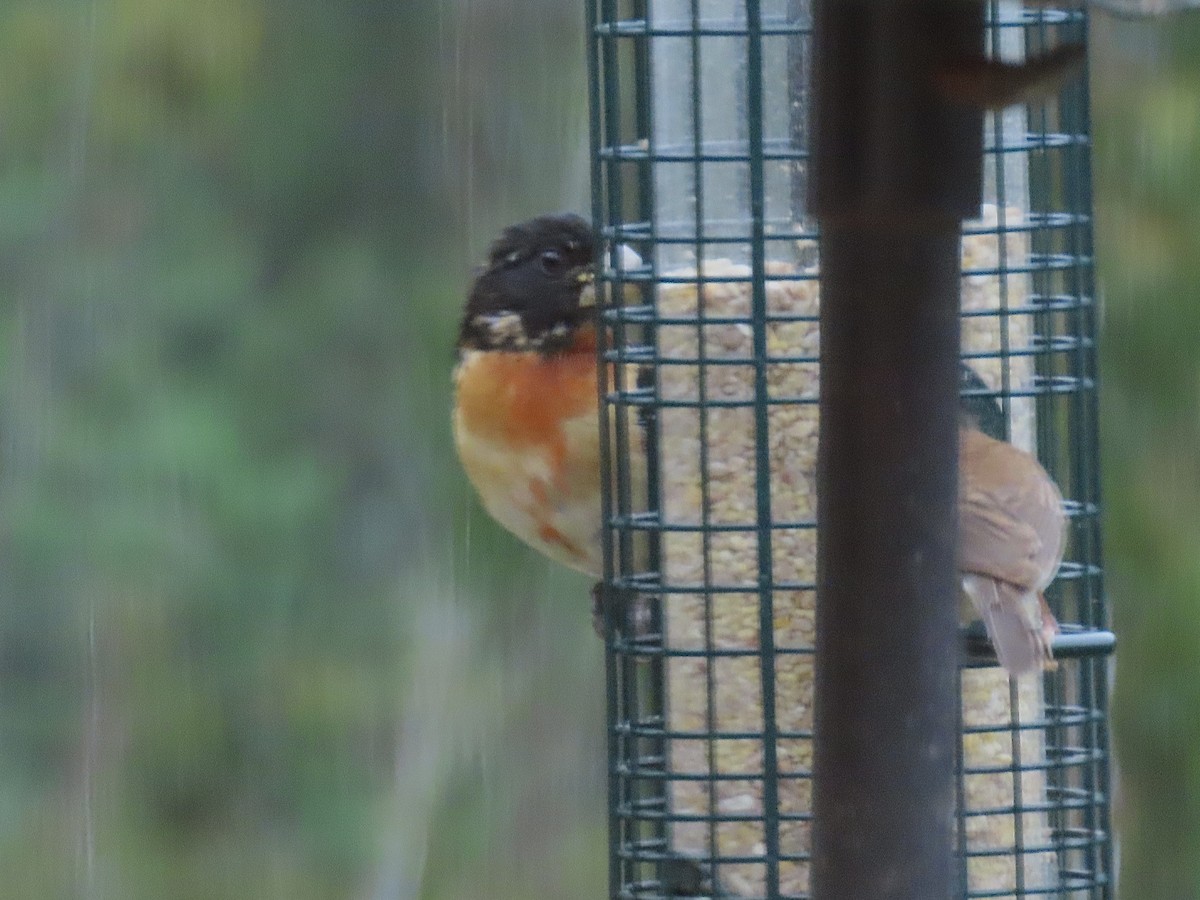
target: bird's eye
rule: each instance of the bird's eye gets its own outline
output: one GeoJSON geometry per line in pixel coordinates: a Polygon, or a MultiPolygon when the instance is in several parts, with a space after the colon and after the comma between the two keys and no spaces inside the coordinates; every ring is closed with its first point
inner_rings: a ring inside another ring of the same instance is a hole
{"type": "Polygon", "coordinates": [[[565,267],[565,263],[563,255],[557,249],[549,249],[542,252],[539,258],[539,264],[543,272],[548,275],[556,275],[561,273],[565,267]]]}

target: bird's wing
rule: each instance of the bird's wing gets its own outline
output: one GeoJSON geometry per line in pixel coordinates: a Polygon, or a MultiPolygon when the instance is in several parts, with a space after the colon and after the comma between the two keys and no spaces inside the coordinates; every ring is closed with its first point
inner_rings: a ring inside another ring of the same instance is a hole
{"type": "Polygon", "coordinates": [[[1001,579],[1026,590],[1041,591],[1054,578],[1064,553],[1066,519],[1060,491],[1033,456],[1007,443],[991,439],[972,429],[964,429],[960,453],[959,516],[960,569],[1001,579]]]}
{"type": "Polygon", "coordinates": [[[1052,662],[1050,641],[1055,630],[1046,628],[1042,615],[1042,600],[1036,592],[1022,590],[1011,584],[989,577],[972,573],[963,573],[962,580],[963,591],[969,596],[983,622],[999,662],[1011,676],[1016,677],[1046,666],[1052,662]]]}
{"type": "Polygon", "coordinates": [[[960,490],[958,507],[959,519],[959,566],[962,571],[981,574],[1006,581],[1026,589],[1039,587],[1042,580],[1046,549],[1037,529],[1026,521],[1016,517],[1014,508],[1022,501],[1012,495],[1013,491],[980,488],[966,483],[960,490]]]}

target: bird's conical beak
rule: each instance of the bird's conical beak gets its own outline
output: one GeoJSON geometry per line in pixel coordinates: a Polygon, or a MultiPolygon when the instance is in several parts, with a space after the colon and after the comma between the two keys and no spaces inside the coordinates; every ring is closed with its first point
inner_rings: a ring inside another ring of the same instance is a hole
{"type": "MultiPolygon", "coordinates": [[[[610,276],[616,271],[624,275],[641,267],[643,262],[640,256],[629,246],[623,244],[615,247],[615,253],[605,255],[604,260],[606,271],[610,276]],[[615,261],[615,267],[609,268],[615,261]]],[[[577,277],[584,286],[580,298],[580,306],[594,306],[596,302],[596,296],[593,273],[590,268],[585,271],[581,271],[577,277]]],[[[626,280],[623,293],[630,297],[634,286],[626,280]]]]}
{"type": "Polygon", "coordinates": [[[578,269],[574,277],[576,281],[581,287],[578,301],[580,308],[590,308],[596,306],[596,295],[594,281],[594,271],[591,265],[578,269]]]}

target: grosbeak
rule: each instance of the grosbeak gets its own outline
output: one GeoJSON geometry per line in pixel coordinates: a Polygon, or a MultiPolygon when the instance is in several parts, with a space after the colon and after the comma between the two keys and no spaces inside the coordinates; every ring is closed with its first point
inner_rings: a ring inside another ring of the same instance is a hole
{"type": "MultiPolygon", "coordinates": [[[[1066,521],[1062,497],[1056,485],[1035,457],[1000,439],[994,428],[1004,420],[995,405],[978,396],[964,396],[960,428],[958,516],[959,566],[963,592],[984,624],[999,662],[1014,677],[1052,665],[1051,646],[1059,627],[1042,594],[1058,572],[1064,550],[1066,521]]],[[[987,387],[969,367],[962,364],[961,388],[971,390],[987,387]]]]}
{"type": "MultiPolygon", "coordinates": [[[[486,510],[507,530],[555,561],[598,579],[602,571],[601,473],[596,310],[592,268],[597,239],[587,222],[573,215],[541,216],[507,228],[490,248],[488,262],[475,276],[459,331],[453,426],[458,457],[486,510]]],[[[1056,624],[1040,593],[1056,574],[1062,553],[1065,520],[1060,493],[1037,461],[1017,448],[980,432],[980,421],[993,432],[1003,421],[998,409],[977,394],[987,387],[964,365],[962,389],[976,392],[965,399],[960,441],[959,537],[962,586],[984,623],[1002,665],[1014,676],[1048,662],[1056,624]]],[[[640,427],[630,419],[629,476],[637,494],[645,492],[646,472],[640,427]]]]}
{"type": "MultiPolygon", "coordinates": [[[[547,215],[507,227],[491,247],[487,264],[478,272],[471,287],[457,341],[459,357],[455,372],[454,436],[461,464],[487,511],[510,532],[555,561],[599,579],[602,569],[600,430],[598,410],[597,330],[593,268],[596,239],[590,224],[574,215],[547,215]]],[[[630,478],[637,485],[646,482],[644,453],[630,453],[630,478]]],[[[639,262],[629,249],[620,247],[622,263],[628,268],[639,262]]],[[[641,430],[630,421],[630,440],[640,441],[641,430]]]]}

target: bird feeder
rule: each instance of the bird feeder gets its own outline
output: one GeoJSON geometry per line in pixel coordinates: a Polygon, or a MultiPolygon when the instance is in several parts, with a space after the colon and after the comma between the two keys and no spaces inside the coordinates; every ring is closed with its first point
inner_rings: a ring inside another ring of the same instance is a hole
{"type": "Polygon", "coordinates": [[[906,93],[886,76],[889,66],[923,65],[921,55],[1022,60],[1086,38],[1085,12],[1038,3],[828,4],[814,12],[808,0],[592,0],[589,6],[594,218],[609,247],[633,246],[644,264],[625,269],[615,251],[598,266],[606,291],[602,405],[615,424],[604,444],[605,496],[611,897],[876,898],[870,886],[894,876],[964,897],[1112,897],[1107,715],[1108,653],[1099,520],[1089,137],[1085,79],[1030,104],[987,112],[906,93]],[[991,404],[1003,438],[1036,455],[1061,487],[1070,521],[1066,556],[1047,598],[1060,623],[1055,670],[1013,681],[997,665],[977,622],[959,621],[953,565],[955,390],[970,404],[991,404]],[[633,453],[647,454],[649,496],[630,477],[633,453]],[[888,472],[915,479],[899,503],[883,503],[899,485],[888,472]],[[877,104],[870,120],[853,118],[864,95],[877,104]],[[878,221],[864,221],[862,203],[878,200],[878,221]],[[857,312],[842,314],[845,296],[859,296],[857,312]],[[976,377],[960,382],[960,357],[976,377]],[[908,874],[884,872],[902,859],[908,874]]]}

